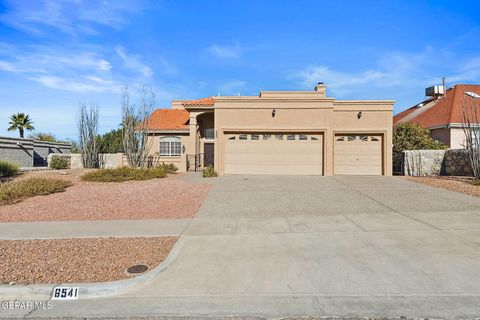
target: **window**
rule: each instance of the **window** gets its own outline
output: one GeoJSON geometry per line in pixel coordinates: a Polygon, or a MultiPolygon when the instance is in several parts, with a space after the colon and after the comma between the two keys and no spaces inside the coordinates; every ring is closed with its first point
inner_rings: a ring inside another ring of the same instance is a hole
{"type": "Polygon", "coordinates": [[[271,138],[271,134],[263,134],[263,140],[269,140],[271,138]]]}
{"type": "Polygon", "coordinates": [[[379,139],[375,137],[371,137],[371,141],[379,141],[379,139]]]}
{"type": "MultiPolygon", "coordinates": [[[[318,140],[318,138],[312,136],[311,139],[312,140],[318,140]]],[[[338,141],[338,140],[337,139],[337,141],[338,141]]]]}
{"type": "Polygon", "coordinates": [[[230,140],[235,140],[236,138],[236,136],[233,136],[228,139],[230,140]]]}
{"type": "Polygon", "coordinates": [[[205,139],[209,139],[213,140],[214,138],[214,128],[208,128],[204,129],[204,135],[205,139]]]}
{"type": "Polygon", "coordinates": [[[160,140],[160,156],[180,156],[181,154],[181,141],[180,137],[161,137],[160,140]]]}
{"type": "Polygon", "coordinates": [[[299,140],[307,140],[308,139],[307,135],[303,134],[300,134],[299,136],[299,140]]]}
{"type": "Polygon", "coordinates": [[[341,136],[337,138],[337,141],[345,141],[345,137],[343,136],[341,136]]]}
{"type": "Polygon", "coordinates": [[[287,136],[287,140],[295,140],[295,134],[288,134],[287,136]]]}
{"type": "Polygon", "coordinates": [[[247,140],[247,134],[240,134],[239,136],[239,140],[247,140]]]}
{"type": "Polygon", "coordinates": [[[276,139],[279,140],[283,140],[283,134],[275,134],[276,139]]]}
{"type": "Polygon", "coordinates": [[[259,134],[251,134],[251,140],[259,140],[259,134]]]}
{"type": "Polygon", "coordinates": [[[366,136],[362,136],[364,135],[360,136],[360,141],[368,141],[368,137],[366,136]]]}
{"type": "Polygon", "coordinates": [[[356,140],[356,136],[348,136],[348,141],[355,141],[356,140]]]}

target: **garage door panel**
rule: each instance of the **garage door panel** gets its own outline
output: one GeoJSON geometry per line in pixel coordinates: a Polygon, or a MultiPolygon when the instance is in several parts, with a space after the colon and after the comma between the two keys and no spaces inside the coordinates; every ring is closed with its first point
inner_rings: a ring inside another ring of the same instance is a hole
{"type": "Polygon", "coordinates": [[[377,135],[345,135],[339,136],[335,136],[334,153],[334,168],[335,174],[358,175],[382,175],[382,137],[377,135]]]}
{"type": "Polygon", "coordinates": [[[280,133],[278,135],[274,133],[268,134],[259,134],[254,137],[258,139],[252,140],[252,133],[245,134],[228,134],[225,144],[225,152],[224,156],[225,170],[225,174],[302,174],[323,175],[323,140],[321,135],[317,134],[301,134],[302,138],[307,140],[300,140],[300,133],[294,133],[288,134],[280,133]],[[287,134],[290,139],[294,138],[296,140],[287,140],[287,134]],[[248,138],[239,140],[240,135],[244,138],[248,138]],[[235,140],[231,140],[232,136],[235,140]]]}
{"type": "Polygon", "coordinates": [[[271,165],[263,167],[259,166],[243,165],[231,165],[229,169],[224,172],[227,174],[279,174],[290,175],[294,174],[299,175],[322,175],[323,171],[318,168],[318,166],[293,166],[289,167],[284,165],[278,166],[271,165]]]}

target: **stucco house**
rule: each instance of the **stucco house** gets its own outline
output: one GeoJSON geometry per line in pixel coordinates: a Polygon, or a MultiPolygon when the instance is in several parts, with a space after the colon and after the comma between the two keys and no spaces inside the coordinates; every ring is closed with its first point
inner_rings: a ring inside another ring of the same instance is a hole
{"type": "Polygon", "coordinates": [[[195,100],[174,100],[170,109],[157,109],[152,113],[149,123],[149,134],[152,147],[150,153],[158,161],[175,164],[180,171],[197,170],[210,165],[214,166],[219,175],[228,174],[285,174],[308,175],[392,175],[392,119],[393,101],[363,100],[337,100],[326,95],[326,86],[320,82],[313,91],[261,91],[258,96],[218,96],[195,100]]]}
{"type": "Polygon", "coordinates": [[[413,106],[394,116],[394,124],[409,122],[416,123],[429,129],[432,138],[441,142],[453,149],[459,149],[464,148],[465,142],[463,110],[464,110],[464,104],[470,105],[480,98],[480,85],[472,85],[458,84],[445,90],[443,86],[434,86],[426,89],[426,94],[427,98],[423,101],[413,106]]]}

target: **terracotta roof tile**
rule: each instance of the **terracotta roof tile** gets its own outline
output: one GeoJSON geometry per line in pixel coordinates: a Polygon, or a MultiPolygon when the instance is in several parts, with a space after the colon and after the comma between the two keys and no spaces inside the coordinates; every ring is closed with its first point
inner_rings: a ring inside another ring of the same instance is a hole
{"type": "Polygon", "coordinates": [[[152,114],[149,121],[149,126],[151,130],[188,130],[189,112],[185,110],[179,109],[156,109],[152,114]]]}
{"type": "Polygon", "coordinates": [[[424,108],[415,106],[404,111],[394,116],[394,123],[400,123],[409,115],[415,111],[419,110],[418,114],[412,117],[408,117],[408,121],[416,123],[428,128],[439,126],[442,126],[453,123],[463,123],[463,112],[464,92],[473,92],[480,95],[480,85],[467,85],[459,84],[447,90],[445,97],[440,99],[431,107],[427,108],[422,112],[422,109],[418,110],[418,108],[424,108]]]}
{"type": "Polygon", "coordinates": [[[214,99],[211,97],[207,97],[209,98],[204,98],[200,99],[192,100],[184,102],[183,105],[188,106],[213,106],[215,102],[214,103],[214,99]]]}

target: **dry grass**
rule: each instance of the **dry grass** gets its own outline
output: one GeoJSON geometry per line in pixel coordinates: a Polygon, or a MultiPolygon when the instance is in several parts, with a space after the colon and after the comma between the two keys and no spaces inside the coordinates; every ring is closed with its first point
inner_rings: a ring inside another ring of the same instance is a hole
{"type": "Polygon", "coordinates": [[[0,241],[0,284],[13,282],[17,284],[63,283],[82,282],[97,282],[117,280],[133,277],[125,272],[128,267],[138,264],[148,265],[149,271],[166,259],[178,237],[153,237],[151,238],[95,238],[40,240],[30,240],[0,241]]]}
{"type": "Polygon", "coordinates": [[[59,179],[33,178],[27,179],[0,183],[0,205],[7,205],[19,202],[27,198],[55,193],[65,191],[66,188],[72,185],[71,182],[59,179]]]}
{"type": "Polygon", "coordinates": [[[84,181],[95,182],[122,182],[134,180],[135,181],[140,181],[153,179],[158,178],[165,178],[169,172],[162,166],[157,167],[147,168],[139,168],[123,167],[115,169],[100,169],[87,173],[80,178],[84,181]]]}
{"type": "Polygon", "coordinates": [[[192,183],[183,179],[183,174],[170,175],[163,179],[154,179],[142,181],[128,181],[117,183],[85,182],[81,180],[81,176],[97,169],[69,169],[58,171],[54,170],[30,172],[14,177],[12,181],[23,181],[32,178],[59,179],[74,184],[64,192],[26,199],[19,203],[8,205],[0,206],[0,222],[55,221],[117,220],[134,219],[169,219],[190,218],[194,216],[210,189],[210,184],[204,183],[192,183]]]}
{"type": "Polygon", "coordinates": [[[466,194],[478,197],[480,197],[480,182],[472,177],[459,177],[443,176],[421,177],[412,177],[406,176],[405,179],[416,182],[456,192],[460,192],[466,194]]]}
{"type": "Polygon", "coordinates": [[[11,177],[18,174],[19,172],[19,167],[16,165],[6,161],[1,161],[0,159],[0,178],[4,178],[11,177]]]}

